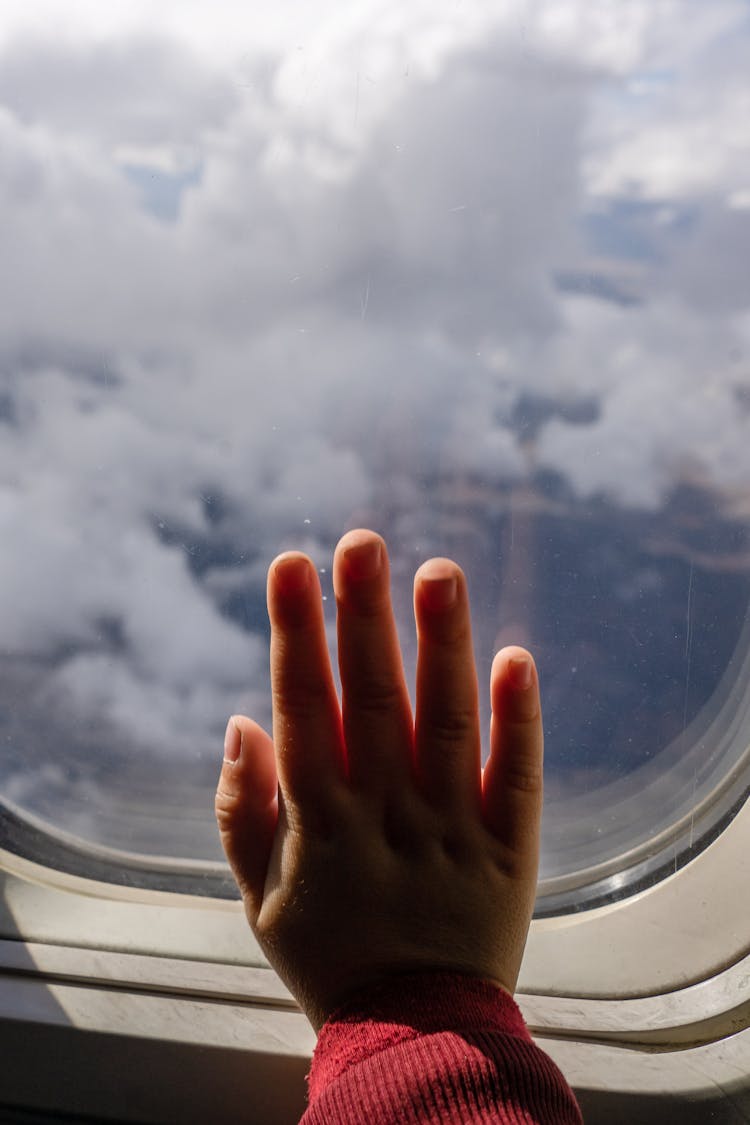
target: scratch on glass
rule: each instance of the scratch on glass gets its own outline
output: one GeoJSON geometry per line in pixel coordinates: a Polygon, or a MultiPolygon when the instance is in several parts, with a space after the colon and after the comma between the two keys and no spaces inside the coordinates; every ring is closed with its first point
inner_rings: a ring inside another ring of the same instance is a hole
{"type": "Polygon", "coordinates": [[[694,573],[694,565],[691,561],[690,569],[688,591],[686,618],[686,641],[685,650],[686,672],[684,701],[683,718],[683,732],[686,728],[687,724],[687,716],[692,650],[692,639],[693,635],[692,618],[692,600],[694,573]]]}

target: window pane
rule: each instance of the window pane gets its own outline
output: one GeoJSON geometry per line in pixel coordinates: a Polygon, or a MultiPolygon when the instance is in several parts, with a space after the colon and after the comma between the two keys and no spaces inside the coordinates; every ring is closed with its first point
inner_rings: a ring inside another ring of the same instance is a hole
{"type": "Polygon", "coordinates": [[[345,528],[372,525],[388,538],[407,666],[415,660],[410,587],[415,566],[434,553],[455,556],[470,577],[481,682],[498,645],[518,641],[536,652],[545,698],[547,781],[542,908],[582,905],[682,863],[729,816],[747,786],[746,754],[750,365],[750,98],[748,9],[734,0],[707,4],[464,3],[325,5],[198,3],[66,4],[65,22],[53,3],[4,5],[0,19],[0,205],[4,264],[0,325],[0,790],[10,804],[88,842],[144,855],[219,860],[211,804],[226,716],[238,710],[270,723],[264,578],[269,560],[287,546],[309,550],[319,566],[332,627],[329,560],[345,528]]]}

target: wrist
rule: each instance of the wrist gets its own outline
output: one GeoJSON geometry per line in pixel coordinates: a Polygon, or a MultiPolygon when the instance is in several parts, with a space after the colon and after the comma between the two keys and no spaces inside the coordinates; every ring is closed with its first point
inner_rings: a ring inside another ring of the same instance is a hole
{"type": "Polygon", "coordinates": [[[447,970],[421,970],[396,974],[358,990],[333,1012],[321,1028],[309,1076],[310,1099],[314,1099],[319,1091],[350,1067],[365,1058],[402,1042],[440,1032],[499,1032],[530,1042],[531,1038],[519,1009],[512,997],[503,987],[481,978],[447,970]]]}

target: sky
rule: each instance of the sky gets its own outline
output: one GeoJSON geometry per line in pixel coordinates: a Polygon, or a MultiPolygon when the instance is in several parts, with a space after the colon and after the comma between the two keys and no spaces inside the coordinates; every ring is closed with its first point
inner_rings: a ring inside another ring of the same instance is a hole
{"type": "MultiPolygon", "coordinates": [[[[685,479],[712,490],[726,518],[748,518],[747,418],[750,399],[750,5],[739,0],[396,2],[238,4],[229,2],[11,3],[0,14],[0,650],[10,680],[23,668],[25,707],[37,717],[53,707],[68,737],[92,724],[115,747],[197,759],[212,755],[228,714],[239,709],[267,719],[267,642],[263,612],[264,573],[275,553],[292,546],[310,551],[326,579],[332,547],[345,528],[371,522],[395,545],[394,572],[402,607],[417,563],[456,544],[441,524],[445,491],[459,482],[495,495],[545,472],[563,481],[578,504],[604,501],[612,511],[657,513],[685,479]],[[530,442],[517,425],[519,402],[547,403],[547,415],[530,442]]],[[[10,790],[22,801],[28,785],[18,773],[10,790]]],[[[473,578],[470,546],[459,560],[473,578]]]]}

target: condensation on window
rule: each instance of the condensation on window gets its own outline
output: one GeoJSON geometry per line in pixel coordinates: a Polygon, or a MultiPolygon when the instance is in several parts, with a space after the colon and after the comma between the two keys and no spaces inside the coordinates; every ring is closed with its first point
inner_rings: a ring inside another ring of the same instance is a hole
{"type": "Polygon", "coordinates": [[[511,641],[529,646],[538,659],[545,709],[547,787],[542,876],[567,903],[587,884],[651,856],[685,855],[732,802],[715,796],[740,769],[748,741],[745,717],[750,499],[750,181],[747,168],[750,22],[735,0],[599,6],[579,0],[349,5],[244,4],[73,5],[62,26],[54,2],[4,5],[0,18],[0,223],[4,234],[0,327],[0,789],[6,801],[87,842],[154,856],[220,859],[211,806],[227,715],[241,711],[269,724],[265,569],[280,549],[304,548],[318,564],[331,628],[330,555],[345,528],[371,525],[387,537],[407,668],[415,661],[410,585],[417,565],[435,553],[455,557],[469,575],[479,676],[486,683],[493,651],[511,641]]]}

